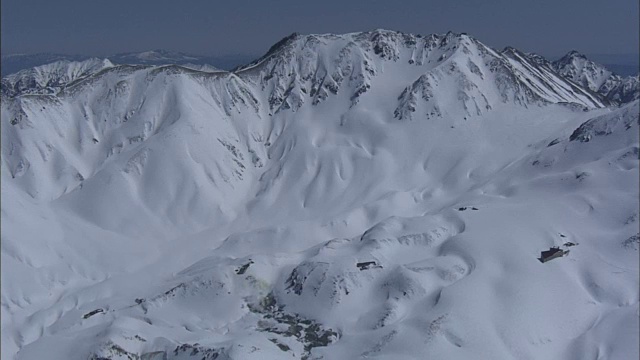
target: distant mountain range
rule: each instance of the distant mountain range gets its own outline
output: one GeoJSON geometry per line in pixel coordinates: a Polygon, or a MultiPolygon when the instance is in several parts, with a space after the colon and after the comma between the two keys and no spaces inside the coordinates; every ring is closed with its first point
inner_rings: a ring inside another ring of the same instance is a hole
{"type": "Polygon", "coordinates": [[[603,65],[615,73],[622,76],[630,76],[639,74],[640,64],[640,54],[634,54],[630,53],[628,54],[586,54],[588,58],[603,65]]]}
{"type": "MultiPolygon", "coordinates": [[[[151,51],[121,53],[106,57],[112,62],[118,64],[132,64],[155,65],[175,64],[182,65],[188,64],[199,65],[208,65],[225,70],[230,70],[235,67],[249,62],[255,58],[254,56],[246,55],[206,56],[194,55],[171,51],[163,50],[149,50],[151,51]]],[[[92,56],[78,55],[72,55],[48,53],[40,53],[38,54],[18,54],[2,55],[1,60],[2,63],[1,70],[2,77],[15,73],[21,70],[64,60],[69,61],[84,61],[92,58],[92,56]]]]}
{"type": "MultiPolygon", "coordinates": [[[[170,63],[175,64],[207,64],[223,70],[231,70],[236,67],[247,64],[258,56],[250,55],[205,56],[165,50],[157,49],[148,51],[120,53],[106,57],[116,64],[133,64],[162,65],[170,63]]],[[[29,68],[50,63],[61,60],[76,61],[83,61],[93,57],[86,55],[73,55],[53,53],[38,53],[36,54],[10,54],[1,56],[2,66],[1,71],[2,77],[29,68]]],[[[588,58],[602,65],[616,74],[623,76],[631,76],[639,74],[639,54],[585,54],[588,58]]],[[[557,57],[560,60],[565,55],[557,57]]]]}
{"type": "MultiPolygon", "coordinates": [[[[14,96],[20,94],[52,94],[70,82],[89,76],[101,70],[121,64],[147,66],[176,65],[193,70],[205,72],[235,72],[261,62],[287,41],[288,37],[277,43],[262,57],[249,63],[252,59],[247,56],[225,57],[207,57],[163,50],[154,50],[142,52],[123,53],[110,56],[106,59],[90,58],[79,56],[69,56],[57,54],[11,55],[2,57],[2,70],[10,72],[16,69],[20,70],[3,76],[2,91],[4,95],[14,96]]],[[[626,103],[636,99],[640,96],[638,75],[622,77],[604,66],[593,61],[576,51],[571,51],[557,61],[550,61],[544,57],[533,53],[525,53],[508,46],[500,53],[514,61],[536,67],[545,74],[555,73],[591,92],[601,95],[606,106],[608,102],[617,103],[626,103]]],[[[631,59],[620,59],[628,65],[631,59]]]]}

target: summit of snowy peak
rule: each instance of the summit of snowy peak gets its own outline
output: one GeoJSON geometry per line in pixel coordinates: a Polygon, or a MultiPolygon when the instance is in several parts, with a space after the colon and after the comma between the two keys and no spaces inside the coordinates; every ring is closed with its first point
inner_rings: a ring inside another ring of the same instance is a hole
{"type": "Polygon", "coordinates": [[[290,44],[297,39],[301,38],[301,34],[297,32],[295,32],[284,37],[280,40],[271,46],[264,56],[262,57],[264,58],[268,57],[276,53],[290,44]]]}
{"type": "Polygon", "coordinates": [[[587,60],[587,56],[582,53],[576,50],[571,50],[560,59],[565,59],[565,61],[568,61],[574,59],[582,59],[587,60]]]}
{"type": "Polygon", "coordinates": [[[264,55],[249,64],[235,68],[237,72],[248,70],[275,58],[292,56],[294,52],[307,49],[319,50],[325,52],[334,50],[338,51],[345,46],[358,46],[368,51],[372,51],[381,57],[394,60],[394,54],[387,52],[400,47],[414,47],[425,42],[442,47],[461,39],[469,37],[465,34],[458,34],[450,32],[444,35],[433,35],[425,36],[382,29],[376,29],[371,31],[342,34],[312,34],[304,35],[296,32],[289,35],[276,42],[264,55]]]}
{"type": "Polygon", "coordinates": [[[611,72],[607,70],[604,66],[596,63],[590,60],[584,55],[575,50],[572,50],[558,60],[553,62],[553,65],[556,70],[564,76],[568,76],[572,80],[583,85],[587,85],[592,90],[596,91],[599,86],[600,86],[599,81],[606,78],[611,75],[611,72]]]}
{"type": "Polygon", "coordinates": [[[640,91],[638,84],[637,76],[622,77],[612,72],[604,66],[589,59],[584,55],[574,50],[572,50],[557,61],[552,62],[553,69],[564,77],[590,90],[598,93],[610,100],[619,103],[626,103],[634,100],[640,98],[640,91]]]}
{"type": "Polygon", "coordinates": [[[358,103],[362,95],[368,92],[375,78],[384,73],[398,73],[400,82],[409,78],[414,80],[426,71],[444,62],[458,51],[472,47],[471,41],[466,35],[454,34],[422,36],[387,30],[378,29],[373,31],[342,34],[324,34],[302,35],[295,33],[280,40],[268,50],[266,54],[255,61],[234,71],[237,75],[269,92],[269,113],[273,114],[279,111],[290,109],[296,111],[309,97],[314,105],[340,93],[344,93],[352,106],[358,103]]]}
{"type": "Polygon", "coordinates": [[[271,46],[264,55],[246,65],[241,65],[236,67],[231,71],[241,71],[246,69],[251,68],[261,63],[271,57],[281,52],[293,43],[293,41],[300,37],[300,33],[295,32],[291,34],[284,37],[271,46]]]}
{"type": "MultiPolygon", "coordinates": [[[[575,103],[588,107],[601,107],[605,105],[597,95],[589,93],[557,76],[549,67],[539,71],[537,63],[519,50],[511,48],[499,53],[464,33],[433,34],[425,36],[380,29],[338,35],[330,34],[302,35],[295,33],[280,40],[261,58],[234,71],[237,75],[269,92],[269,115],[284,110],[296,111],[310,98],[312,104],[318,104],[340,93],[345,93],[351,107],[358,103],[369,91],[378,79],[385,79],[387,92],[399,92],[394,95],[401,103],[397,113],[399,118],[406,117],[414,111],[416,98],[431,99],[426,95],[445,82],[435,79],[456,78],[451,85],[464,84],[464,94],[440,92],[440,96],[446,93],[448,97],[483,102],[464,106],[463,114],[478,113],[491,108],[497,102],[514,101],[520,104],[543,102],[558,102],[575,103]],[[406,80],[413,82],[412,89],[424,95],[412,95],[405,97],[406,80]],[[473,87],[478,93],[469,93],[473,87]],[[469,106],[477,110],[469,110],[469,106]]],[[[438,114],[440,106],[433,103],[429,106],[428,114],[438,114]]],[[[451,102],[444,98],[437,101],[451,102]]]]}
{"type": "Polygon", "coordinates": [[[573,50],[558,60],[553,62],[555,68],[562,74],[566,76],[570,76],[572,80],[589,86],[592,90],[597,90],[598,85],[598,80],[605,79],[612,74],[612,73],[603,66],[590,60],[584,55],[573,50]]]}

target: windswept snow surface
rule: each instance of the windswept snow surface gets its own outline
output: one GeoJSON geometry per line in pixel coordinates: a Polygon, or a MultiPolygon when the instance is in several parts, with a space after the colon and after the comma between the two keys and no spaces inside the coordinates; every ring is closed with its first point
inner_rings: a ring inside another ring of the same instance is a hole
{"type": "Polygon", "coordinates": [[[638,203],[638,101],[613,108],[599,95],[565,80],[530,56],[513,50],[498,53],[465,34],[419,36],[379,30],[345,35],[293,35],[276,44],[264,57],[232,73],[201,71],[180,66],[112,66],[66,83],[50,94],[2,93],[2,359],[527,359],[638,359],[639,324],[638,203]],[[554,245],[570,252],[565,256],[542,264],[537,257],[554,245]]]}

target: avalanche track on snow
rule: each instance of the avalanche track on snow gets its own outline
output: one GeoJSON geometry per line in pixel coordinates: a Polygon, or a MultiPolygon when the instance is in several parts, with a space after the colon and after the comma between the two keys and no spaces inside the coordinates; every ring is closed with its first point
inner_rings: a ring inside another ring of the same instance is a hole
{"type": "Polygon", "coordinates": [[[638,99],[619,106],[592,89],[564,77],[537,57],[509,48],[499,53],[466,34],[418,35],[380,30],[342,35],[291,35],[273,46],[262,58],[231,72],[184,66],[116,65],[107,61],[53,63],[2,79],[2,325],[2,359],[418,359],[538,359],[637,358],[639,333],[638,193],[638,99]],[[570,252],[545,264],[539,261],[540,252],[556,246],[570,252]]]}

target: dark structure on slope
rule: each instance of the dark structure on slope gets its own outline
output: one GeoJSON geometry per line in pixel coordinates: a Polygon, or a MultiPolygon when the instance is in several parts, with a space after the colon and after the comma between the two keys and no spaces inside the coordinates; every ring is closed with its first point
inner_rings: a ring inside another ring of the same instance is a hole
{"type": "Polygon", "coordinates": [[[547,262],[556,258],[562,257],[568,254],[570,250],[563,250],[558,247],[553,247],[546,251],[542,251],[541,254],[540,258],[538,258],[539,261],[543,263],[547,262]]]}

